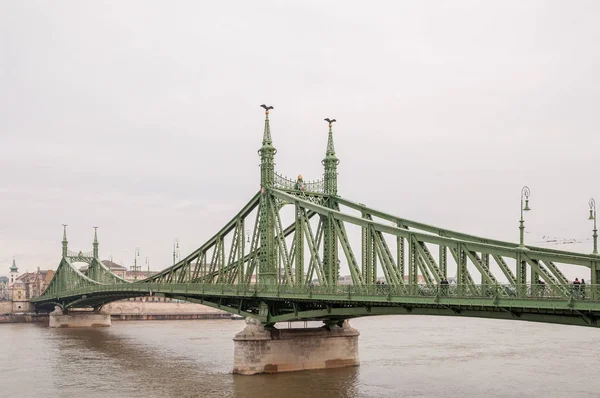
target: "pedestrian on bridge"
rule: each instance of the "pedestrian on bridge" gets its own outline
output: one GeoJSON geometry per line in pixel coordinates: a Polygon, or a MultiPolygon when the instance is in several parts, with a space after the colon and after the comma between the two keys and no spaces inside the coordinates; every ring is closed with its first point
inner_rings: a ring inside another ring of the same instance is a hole
{"type": "Polygon", "coordinates": [[[578,278],[575,278],[574,282],[573,283],[573,288],[572,295],[577,298],[579,297],[580,289],[580,282],[578,278]]]}
{"type": "Polygon", "coordinates": [[[441,294],[443,295],[447,295],[449,283],[447,279],[443,278],[440,282],[441,294]]]}
{"type": "Polygon", "coordinates": [[[543,280],[539,279],[538,278],[539,290],[540,297],[542,297],[544,296],[545,288],[545,282],[543,280]]]}

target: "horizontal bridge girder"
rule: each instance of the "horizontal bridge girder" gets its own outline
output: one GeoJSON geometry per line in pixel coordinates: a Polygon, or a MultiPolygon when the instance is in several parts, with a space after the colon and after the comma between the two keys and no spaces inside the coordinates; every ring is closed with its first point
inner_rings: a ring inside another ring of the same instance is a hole
{"type": "Polygon", "coordinates": [[[508,310],[500,307],[494,311],[471,308],[451,307],[433,307],[377,306],[364,306],[366,307],[334,308],[307,311],[271,317],[269,322],[284,322],[298,320],[346,319],[366,316],[387,315],[417,315],[440,316],[456,316],[526,321],[596,327],[600,326],[595,318],[591,318],[573,313],[566,314],[546,313],[538,313],[520,310],[508,310]]]}
{"type": "MultiPolygon", "coordinates": [[[[366,206],[341,197],[337,198],[338,203],[358,211],[366,211],[373,216],[397,223],[409,228],[413,228],[431,233],[454,238],[460,240],[487,243],[497,246],[502,246],[510,248],[516,247],[517,243],[503,241],[495,239],[486,238],[450,230],[431,225],[410,220],[392,215],[381,211],[366,207],[366,206]]],[[[527,245],[528,249],[538,252],[548,253],[547,254],[568,255],[587,259],[589,261],[595,258],[591,255],[586,255],[574,252],[570,252],[527,245]]]]}
{"type": "MultiPolygon", "coordinates": [[[[324,216],[329,216],[339,220],[351,223],[358,226],[366,227],[371,226],[377,231],[384,232],[396,236],[409,239],[411,236],[415,237],[418,241],[455,248],[462,244],[470,251],[483,252],[513,258],[517,258],[517,253],[523,250],[516,243],[512,248],[508,244],[496,245],[488,243],[483,243],[472,240],[464,240],[429,234],[421,232],[412,231],[394,226],[388,225],[372,220],[351,215],[307,201],[301,199],[295,196],[273,189],[271,191],[274,196],[293,203],[301,203],[302,207],[313,211],[324,216]]],[[[527,254],[533,258],[548,261],[565,262],[571,264],[590,267],[593,261],[598,261],[597,257],[573,253],[553,251],[537,248],[534,250],[527,249],[527,254]]]]}
{"type": "Polygon", "coordinates": [[[131,283],[133,284],[102,285],[86,288],[72,290],[60,297],[39,297],[31,300],[37,305],[42,305],[48,302],[76,302],[84,306],[87,298],[90,302],[97,300],[97,296],[115,297],[111,301],[127,297],[148,295],[161,293],[171,297],[176,296],[196,298],[204,298],[212,302],[214,298],[243,298],[255,300],[273,300],[315,303],[326,305],[332,303],[354,305],[387,306],[391,305],[412,306],[434,306],[475,307],[491,311],[501,308],[523,311],[579,311],[600,313],[600,302],[593,293],[600,291],[600,286],[588,286],[585,296],[576,290],[570,298],[565,298],[545,292],[537,291],[536,285],[522,286],[530,293],[524,297],[515,297],[502,295],[505,290],[499,290],[498,286],[474,285],[476,294],[465,286],[453,286],[446,291],[442,288],[427,289],[421,285],[406,285],[401,287],[370,285],[360,287],[348,286],[256,286],[202,284],[167,284],[131,283]]]}

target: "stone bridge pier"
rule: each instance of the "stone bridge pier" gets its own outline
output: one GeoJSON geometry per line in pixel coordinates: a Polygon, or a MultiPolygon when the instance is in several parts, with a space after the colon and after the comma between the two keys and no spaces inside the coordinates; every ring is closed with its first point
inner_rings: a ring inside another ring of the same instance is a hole
{"type": "Polygon", "coordinates": [[[328,325],[318,328],[279,329],[272,327],[265,327],[257,320],[253,318],[246,318],[246,328],[234,337],[234,361],[233,374],[252,375],[262,373],[274,373],[318,369],[338,368],[359,365],[358,331],[350,326],[348,320],[343,321],[342,326],[334,325],[328,325]]]}
{"type": "Polygon", "coordinates": [[[49,328],[58,328],[91,327],[106,327],[111,326],[111,318],[110,314],[103,314],[99,312],[83,311],[70,311],[64,312],[60,307],[56,306],[54,311],[49,314],[49,328]]]}

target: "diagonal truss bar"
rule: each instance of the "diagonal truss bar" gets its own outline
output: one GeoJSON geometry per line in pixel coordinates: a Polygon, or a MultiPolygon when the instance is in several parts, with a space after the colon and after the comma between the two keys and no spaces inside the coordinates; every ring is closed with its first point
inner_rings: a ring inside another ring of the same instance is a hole
{"type": "MultiPolygon", "coordinates": [[[[317,274],[317,278],[320,284],[323,284],[324,277],[321,272],[322,266],[319,266],[318,260],[318,256],[316,257],[312,255],[312,251],[311,251],[311,256],[309,261],[309,265],[307,273],[306,284],[311,285],[315,273],[317,274]]],[[[316,237],[316,245],[315,249],[317,253],[319,252],[323,238],[323,224],[320,219],[317,226],[316,237]]],[[[309,248],[310,250],[310,242],[308,242],[309,248]]],[[[310,224],[308,226],[310,229],[310,224]]],[[[309,236],[305,234],[308,237],[309,236]]]]}
{"type": "Polygon", "coordinates": [[[481,259],[476,252],[470,251],[465,252],[480,273],[482,277],[485,281],[485,283],[490,284],[498,284],[498,282],[490,271],[489,267],[486,267],[481,259]]]}
{"type": "MultiPolygon", "coordinates": [[[[311,260],[313,270],[315,270],[320,284],[326,284],[326,280],[323,265],[318,252],[318,247],[315,240],[305,209],[303,209],[302,212],[303,226],[309,249],[311,256],[311,260]]],[[[319,220],[319,228],[322,236],[323,227],[322,229],[323,220],[319,220]]]]}
{"type": "Polygon", "coordinates": [[[516,277],[515,275],[510,269],[502,257],[498,255],[492,255],[492,256],[497,264],[500,268],[503,273],[506,277],[510,284],[515,285],[516,285],[516,277]]]}
{"type": "Polygon", "coordinates": [[[358,263],[354,255],[345,230],[344,224],[338,220],[334,220],[334,225],[335,231],[343,250],[346,257],[351,275],[352,280],[354,285],[362,285],[363,281],[358,263]]]}
{"type": "MultiPolygon", "coordinates": [[[[569,297],[571,292],[564,287],[565,285],[557,281],[537,260],[529,258],[525,253],[522,258],[527,262],[538,275],[542,277],[548,286],[552,287],[554,291],[560,292],[564,297],[569,297]]],[[[536,279],[531,281],[533,286],[533,284],[537,283],[536,279]]]]}
{"type": "MultiPolygon", "coordinates": [[[[428,268],[422,256],[418,254],[418,250],[417,248],[416,259],[417,263],[421,273],[427,286],[432,286],[434,285],[434,281],[428,268]]],[[[415,247],[418,247],[418,244],[416,244],[415,247]]]]}
{"type": "Polygon", "coordinates": [[[457,283],[461,286],[465,286],[469,289],[471,293],[475,293],[476,289],[474,282],[468,270],[467,265],[467,256],[465,255],[465,251],[461,242],[457,249],[453,248],[450,248],[450,252],[454,258],[457,265],[457,283]]]}
{"type": "Polygon", "coordinates": [[[386,280],[390,283],[396,286],[404,284],[401,280],[397,267],[390,250],[385,239],[383,235],[379,230],[374,233],[374,239],[375,243],[384,272],[386,272],[386,280]]]}
{"type": "Polygon", "coordinates": [[[547,261],[547,259],[544,263],[550,271],[560,283],[565,284],[569,284],[570,282],[562,273],[556,266],[552,261],[547,261]]]}
{"type": "Polygon", "coordinates": [[[440,270],[437,265],[434,259],[426,245],[422,242],[417,242],[416,248],[422,258],[432,274],[436,282],[439,283],[441,279],[441,275],[440,270]]]}
{"type": "Polygon", "coordinates": [[[275,238],[278,244],[278,247],[283,258],[284,266],[284,276],[286,284],[293,284],[293,278],[290,260],[286,242],[279,212],[275,210],[273,206],[271,208],[275,222],[276,232],[276,236],[275,238]]]}

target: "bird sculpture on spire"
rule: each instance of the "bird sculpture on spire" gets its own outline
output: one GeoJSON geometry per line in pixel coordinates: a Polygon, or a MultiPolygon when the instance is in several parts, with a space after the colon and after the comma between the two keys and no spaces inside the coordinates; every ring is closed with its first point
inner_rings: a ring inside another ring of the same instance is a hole
{"type": "Polygon", "coordinates": [[[272,106],[268,106],[264,104],[260,105],[260,106],[265,109],[265,113],[267,114],[270,112],[268,111],[275,108],[272,106]]]}
{"type": "Polygon", "coordinates": [[[331,127],[333,122],[336,122],[336,119],[332,119],[326,118],[325,119],[323,119],[329,123],[329,127],[331,127]]]}

